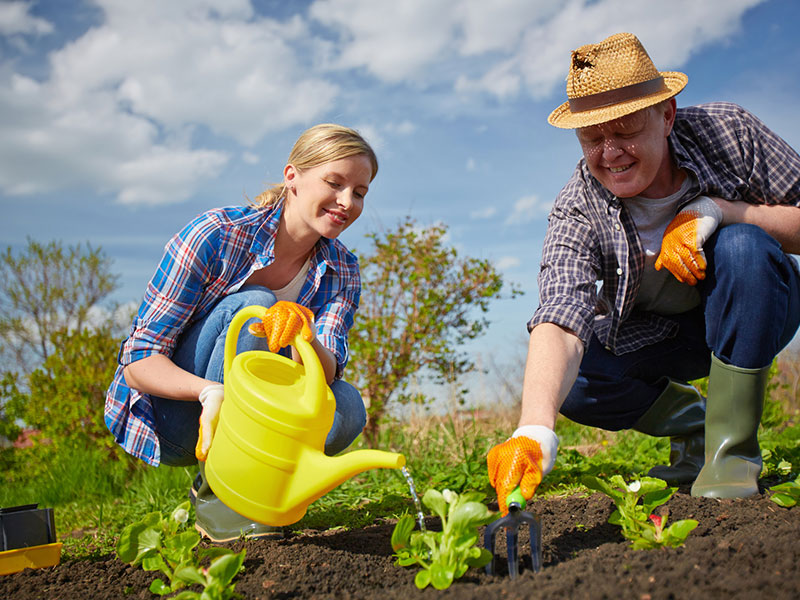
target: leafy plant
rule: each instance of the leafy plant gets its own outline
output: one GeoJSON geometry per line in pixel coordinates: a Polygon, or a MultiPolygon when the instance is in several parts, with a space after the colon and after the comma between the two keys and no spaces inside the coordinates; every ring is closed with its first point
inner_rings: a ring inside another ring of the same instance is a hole
{"type": "Polygon", "coordinates": [[[800,502],[800,475],[795,480],[776,485],[771,487],[770,491],[774,492],[770,499],[780,506],[790,508],[796,505],[800,502]]]}
{"type": "MultiPolygon", "coordinates": [[[[94,248],[89,244],[64,247],[58,240],[43,244],[28,238],[26,248],[14,253],[9,245],[0,255],[0,347],[4,359],[2,369],[6,370],[13,361],[18,371],[26,375],[60,349],[50,336],[54,331],[83,330],[99,315],[96,311],[117,287],[119,277],[111,272],[111,259],[99,248],[94,248]]],[[[113,304],[109,304],[105,309],[113,311],[113,304]]]]}
{"type": "Polygon", "coordinates": [[[173,598],[183,600],[224,600],[237,597],[232,581],[242,567],[245,555],[245,549],[235,555],[230,549],[218,547],[204,548],[195,553],[201,537],[194,529],[186,528],[189,517],[189,501],[180,504],[167,519],[159,512],[151,512],[142,519],[125,527],[117,544],[117,552],[119,559],[134,566],[141,565],[145,571],[159,571],[167,577],[169,584],[157,577],[148,588],[154,594],[163,595],[175,592],[191,584],[201,585],[205,590],[201,593],[185,590],[173,598]],[[211,558],[210,567],[202,567],[200,561],[204,558],[211,558]]]}
{"type": "MultiPolygon", "coordinates": [[[[466,391],[457,383],[460,375],[473,369],[474,363],[463,349],[464,343],[483,334],[489,323],[485,315],[492,300],[501,298],[504,284],[502,274],[487,260],[459,256],[457,249],[447,243],[447,228],[442,225],[420,226],[408,216],[394,230],[367,235],[373,246],[370,252],[358,253],[362,280],[361,303],[349,336],[351,351],[361,359],[348,368],[368,405],[369,419],[365,434],[371,446],[375,447],[380,428],[391,404],[426,403],[431,399],[424,395],[407,391],[414,378],[429,376],[436,384],[450,384],[461,399],[466,391]]],[[[512,286],[509,296],[514,297],[522,292],[512,286]]]]}
{"type": "Polygon", "coordinates": [[[593,476],[585,476],[581,478],[582,483],[588,488],[608,495],[614,502],[617,508],[610,516],[608,522],[620,526],[624,537],[631,540],[633,549],[648,549],[665,546],[676,547],[683,545],[686,537],[698,524],[697,520],[689,519],[678,521],[666,527],[668,513],[665,509],[660,516],[653,513],[655,508],[664,504],[673,496],[677,488],[667,488],[667,483],[660,479],[644,477],[628,485],[620,475],[613,475],[608,482],[593,476]]]}
{"type": "Polygon", "coordinates": [[[446,489],[442,492],[430,488],[424,495],[422,501],[431,511],[441,518],[442,532],[424,531],[413,531],[415,522],[413,517],[407,514],[400,518],[392,534],[391,543],[399,566],[409,566],[417,564],[422,568],[415,577],[415,585],[422,590],[430,584],[437,589],[446,589],[454,580],[463,576],[470,567],[482,567],[492,560],[492,553],[475,545],[479,538],[478,527],[492,522],[497,515],[491,512],[480,501],[483,495],[475,491],[459,494],[446,489]]]}

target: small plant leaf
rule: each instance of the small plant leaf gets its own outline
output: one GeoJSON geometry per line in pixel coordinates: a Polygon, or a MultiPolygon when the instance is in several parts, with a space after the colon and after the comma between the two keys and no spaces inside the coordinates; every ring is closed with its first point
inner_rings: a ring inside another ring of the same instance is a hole
{"type": "Polygon", "coordinates": [[[493,556],[491,552],[484,548],[479,548],[479,553],[477,557],[471,557],[467,559],[467,563],[469,567],[478,568],[482,567],[486,565],[491,562],[493,556]]]}
{"type": "Polygon", "coordinates": [[[448,588],[453,581],[454,573],[453,569],[444,567],[443,565],[436,563],[431,566],[430,572],[431,576],[431,582],[435,588],[440,590],[448,588]]]}
{"type": "Polygon", "coordinates": [[[149,592],[159,595],[165,595],[170,593],[173,591],[171,587],[167,585],[160,579],[155,579],[149,587],[149,592]]]}
{"type": "Polygon", "coordinates": [[[241,553],[225,555],[214,560],[211,564],[208,570],[208,576],[216,578],[222,582],[223,587],[229,584],[239,571],[242,566],[245,556],[245,549],[240,552],[241,553]]]}
{"type": "Polygon", "coordinates": [[[423,504],[443,520],[446,520],[447,508],[447,504],[441,492],[434,489],[428,489],[425,493],[422,499],[423,504]]]}
{"type": "Polygon", "coordinates": [[[690,519],[686,519],[675,522],[663,531],[663,537],[666,544],[672,547],[682,546],[686,538],[692,530],[696,528],[698,524],[697,520],[690,519]]]}
{"type": "Polygon", "coordinates": [[[431,574],[430,570],[426,569],[422,569],[416,574],[415,579],[415,585],[420,589],[424,589],[430,584],[431,580],[431,574]]]}
{"type": "Polygon", "coordinates": [[[138,565],[146,554],[159,548],[161,543],[161,538],[160,533],[143,521],[139,521],[126,527],[121,534],[117,544],[117,553],[120,559],[124,562],[138,565]]]}
{"type": "Polygon", "coordinates": [[[192,565],[188,565],[176,569],[174,576],[178,579],[188,584],[206,585],[206,579],[197,567],[192,565]]]}
{"type": "Polygon", "coordinates": [[[793,507],[797,504],[798,500],[795,496],[785,493],[778,492],[772,495],[770,499],[775,503],[782,507],[789,508],[793,507]]]}
{"type": "Polygon", "coordinates": [[[415,525],[415,519],[410,515],[406,514],[399,519],[393,531],[391,538],[391,544],[393,551],[397,552],[399,550],[406,547],[408,544],[410,537],[415,525]]]}

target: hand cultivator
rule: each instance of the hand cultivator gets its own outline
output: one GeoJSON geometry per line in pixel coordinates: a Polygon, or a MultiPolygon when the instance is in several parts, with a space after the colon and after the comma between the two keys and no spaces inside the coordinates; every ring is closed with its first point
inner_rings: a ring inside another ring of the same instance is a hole
{"type": "Polygon", "coordinates": [[[507,556],[509,575],[513,580],[519,573],[518,546],[518,529],[527,522],[530,528],[531,566],[534,572],[538,572],[541,568],[541,524],[540,517],[524,510],[526,501],[517,487],[508,497],[508,505],[509,511],[506,516],[496,520],[487,526],[484,535],[484,546],[493,556],[492,561],[485,566],[487,574],[494,575],[494,562],[495,536],[500,528],[506,528],[507,556]]]}

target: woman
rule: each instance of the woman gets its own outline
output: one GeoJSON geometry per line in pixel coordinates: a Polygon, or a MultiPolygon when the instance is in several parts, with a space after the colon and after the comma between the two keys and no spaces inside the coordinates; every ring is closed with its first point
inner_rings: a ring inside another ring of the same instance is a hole
{"type": "MultiPolygon", "coordinates": [[[[320,124],[305,131],[295,143],[283,172],[283,182],[260,194],[251,205],[214,209],[195,218],[167,244],[164,256],[149,284],[128,338],[122,344],[117,372],[106,396],[105,424],[126,451],[152,465],[194,465],[199,419],[204,406],[218,406],[222,399],[224,344],[228,325],[239,309],[249,305],[262,305],[276,311],[288,301],[307,307],[313,314],[312,343],[336,399],[336,414],[324,450],[331,455],[347,447],[364,427],[366,416],[359,392],[340,378],[348,359],[347,337],[360,296],[360,279],[357,259],[336,238],[361,215],[365,195],[378,170],[377,157],[366,141],[354,130],[333,124],[320,124]]],[[[196,500],[197,529],[215,541],[267,535],[276,529],[251,522],[216,500],[204,479],[202,467],[189,495],[196,500]]],[[[268,341],[241,330],[236,351],[268,350],[268,341]]]]}

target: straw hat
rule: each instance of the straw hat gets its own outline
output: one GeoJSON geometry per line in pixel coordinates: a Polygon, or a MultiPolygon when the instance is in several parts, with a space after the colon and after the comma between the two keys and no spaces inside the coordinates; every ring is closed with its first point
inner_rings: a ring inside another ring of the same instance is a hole
{"type": "Polygon", "coordinates": [[[680,92],[689,80],[684,73],[657,70],[638,38],[630,33],[617,33],[597,44],[584,45],[573,52],[570,69],[567,79],[567,95],[569,100],[554,110],[548,118],[548,122],[556,127],[569,129],[590,126],[616,119],[670,98],[680,92]]]}

